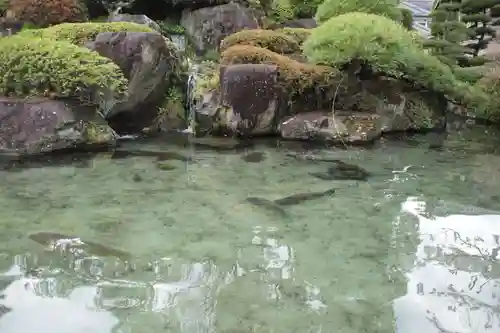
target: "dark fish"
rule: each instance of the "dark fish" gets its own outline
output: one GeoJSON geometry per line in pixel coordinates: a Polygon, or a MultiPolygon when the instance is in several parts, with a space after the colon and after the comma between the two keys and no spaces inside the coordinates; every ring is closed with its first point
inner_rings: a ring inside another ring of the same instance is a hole
{"type": "Polygon", "coordinates": [[[121,159],[131,157],[151,157],[156,158],[157,161],[177,160],[186,162],[191,160],[191,158],[175,152],[159,151],[137,150],[126,150],[118,149],[113,152],[112,159],[121,159]]]}
{"type": "Polygon", "coordinates": [[[257,206],[261,207],[282,217],[288,217],[287,213],[281,206],[277,204],[272,201],[262,198],[258,197],[247,197],[246,201],[256,206],[257,206]]]}
{"type": "MultiPolygon", "coordinates": [[[[71,247],[75,248],[79,248],[84,250],[90,254],[94,254],[98,256],[112,256],[117,257],[122,259],[126,259],[130,257],[130,254],[124,251],[116,249],[111,248],[100,244],[88,241],[79,240],[81,241],[75,244],[71,244],[71,247]]],[[[57,241],[62,240],[79,239],[78,237],[70,236],[58,233],[52,232],[39,232],[34,234],[30,234],[28,237],[32,240],[38,243],[43,245],[48,246],[54,245],[57,241]]]]}
{"type": "Polygon", "coordinates": [[[349,164],[339,160],[333,161],[336,165],[328,168],[327,173],[310,173],[310,175],[323,180],[355,180],[366,181],[372,174],[357,165],[349,164]]]}
{"type": "Polygon", "coordinates": [[[324,191],[320,192],[302,193],[292,195],[279,199],[272,201],[276,204],[280,206],[296,205],[305,201],[321,198],[322,197],[331,195],[335,193],[335,189],[331,189],[324,191]]]}
{"type": "Polygon", "coordinates": [[[242,155],[242,159],[246,162],[251,163],[258,163],[263,161],[267,158],[266,157],[265,153],[261,152],[253,152],[246,154],[242,155]]]}

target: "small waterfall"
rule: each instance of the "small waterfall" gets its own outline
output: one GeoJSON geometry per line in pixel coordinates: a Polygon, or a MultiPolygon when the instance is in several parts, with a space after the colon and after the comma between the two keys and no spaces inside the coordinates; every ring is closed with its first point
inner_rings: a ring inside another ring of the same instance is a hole
{"type": "Polygon", "coordinates": [[[189,74],[187,82],[186,96],[186,100],[185,111],[186,109],[185,117],[187,125],[187,129],[182,132],[189,133],[194,134],[195,128],[195,95],[196,83],[198,78],[199,72],[199,64],[195,63],[190,59],[188,59],[189,65],[189,74]]]}
{"type": "Polygon", "coordinates": [[[176,47],[179,51],[184,52],[186,49],[186,40],[184,35],[171,34],[169,37],[172,42],[176,47]]]}

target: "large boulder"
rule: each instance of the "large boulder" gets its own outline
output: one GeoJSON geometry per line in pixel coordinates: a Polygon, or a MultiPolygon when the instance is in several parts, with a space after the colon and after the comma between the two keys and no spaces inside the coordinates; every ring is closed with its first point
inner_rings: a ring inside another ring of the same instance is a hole
{"type": "Polygon", "coordinates": [[[195,107],[197,128],[198,133],[228,133],[246,136],[268,135],[276,133],[276,120],[279,113],[280,102],[282,98],[282,91],[277,84],[277,67],[273,65],[265,65],[246,64],[242,65],[233,65],[220,67],[218,86],[204,94],[200,95],[195,107]]]}
{"type": "Polygon", "coordinates": [[[419,91],[396,80],[382,78],[371,81],[364,81],[360,91],[352,91],[352,96],[358,96],[363,102],[359,104],[357,110],[330,110],[302,113],[284,119],[278,127],[282,138],[291,140],[326,141],[341,144],[346,143],[357,144],[371,142],[385,133],[438,130],[445,128],[445,110],[447,101],[442,95],[426,91],[419,91]]]}
{"type": "Polygon", "coordinates": [[[130,95],[127,100],[118,103],[106,110],[104,116],[115,130],[120,133],[135,133],[152,124],[158,116],[160,106],[162,105],[168,91],[182,84],[182,65],[175,46],[158,33],[136,32],[116,32],[112,33],[99,33],[95,40],[86,46],[96,51],[101,55],[109,58],[118,65],[129,82],[128,90],[130,95]]]}
{"type": "Polygon", "coordinates": [[[257,29],[259,26],[258,21],[252,9],[240,5],[235,3],[228,4],[211,7],[203,8],[191,11],[184,11],[181,20],[181,24],[193,41],[197,53],[202,54],[209,50],[218,50],[221,42],[225,37],[242,30],[247,29],[257,29]]]}
{"type": "Polygon", "coordinates": [[[2,97],[0,101],[0,152],[18,155],[26,155],[48,153],[53,151],[77,148],[94,148],[103,146],[114,145],[116,138],[115,132],[108,126],[106,122],[96,111],[96,107],[84,106],[79,103],[68,101],[52,100],[44,98],[30,99],[18,99],[2,97]]]}

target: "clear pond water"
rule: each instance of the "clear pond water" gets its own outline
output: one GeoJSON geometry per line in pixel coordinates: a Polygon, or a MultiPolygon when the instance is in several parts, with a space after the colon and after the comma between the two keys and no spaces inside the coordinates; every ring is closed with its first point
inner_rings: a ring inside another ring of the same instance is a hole
{"type": "Polygon", "coordinates": [[[296,332],[305,333],[473,333],[500,332],[500,150],[500,135],[489,128],[466,128],[449,136],[439,148],[427,136],[385,141],[368,148],[337,149],[313,148],[294,143],[261,143],[237,151],[209,149],[164,138],[123,143],[122,149],[136,154],[103,153],[18,164],[5,163],[0,178],[0,333],[155,333],[159,332],[198,333],[296,332]],[[320,180],[310,173],[323,172],[333,163],[298,159],[289,155],[298,153],[319,158],[334,158],[366,169],[372,175],[366,180],[320,180]],[[335,188],[335,194],[279,207],[271,201],[298,193],[324,191],[335,188]],[[150,152],[171,151],[191,159],[183,161],[172,154],[158,157],[150,152]],[[51,238],[49,233],[68,235],[68,239],[51,238]],[[250,202],[247,197],[258,197],[270,201],[250,202]]]}

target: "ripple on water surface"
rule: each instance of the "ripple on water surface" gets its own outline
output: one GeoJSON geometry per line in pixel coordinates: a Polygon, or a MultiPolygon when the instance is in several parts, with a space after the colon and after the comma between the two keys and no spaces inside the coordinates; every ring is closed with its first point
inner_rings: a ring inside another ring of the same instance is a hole
{"type": "Polygon", "coordinates": [[[233,151],[182,146],[160,140],[124,143],[121,154],[106,153],[60,158],[48,163],[9,164],[0,174],[0,333],[36,332],[70,333],[240,332],[383,333],[500,332],[500,206],[498,190],[500,183],[500,157],[494,135],[481,128],[451,135],[440,149],[429,149],[426,137],[417,137],[402,141],[387,141],[369,149],[310,149],[306,152],[298,145],[258,145],[233,151]],[[362,168],[370,176],[349,180],[328,169],[336,166],[335,159],[362,168]],[[303,196],[298,193],[324,193],[324,195],[303,196]]]}

